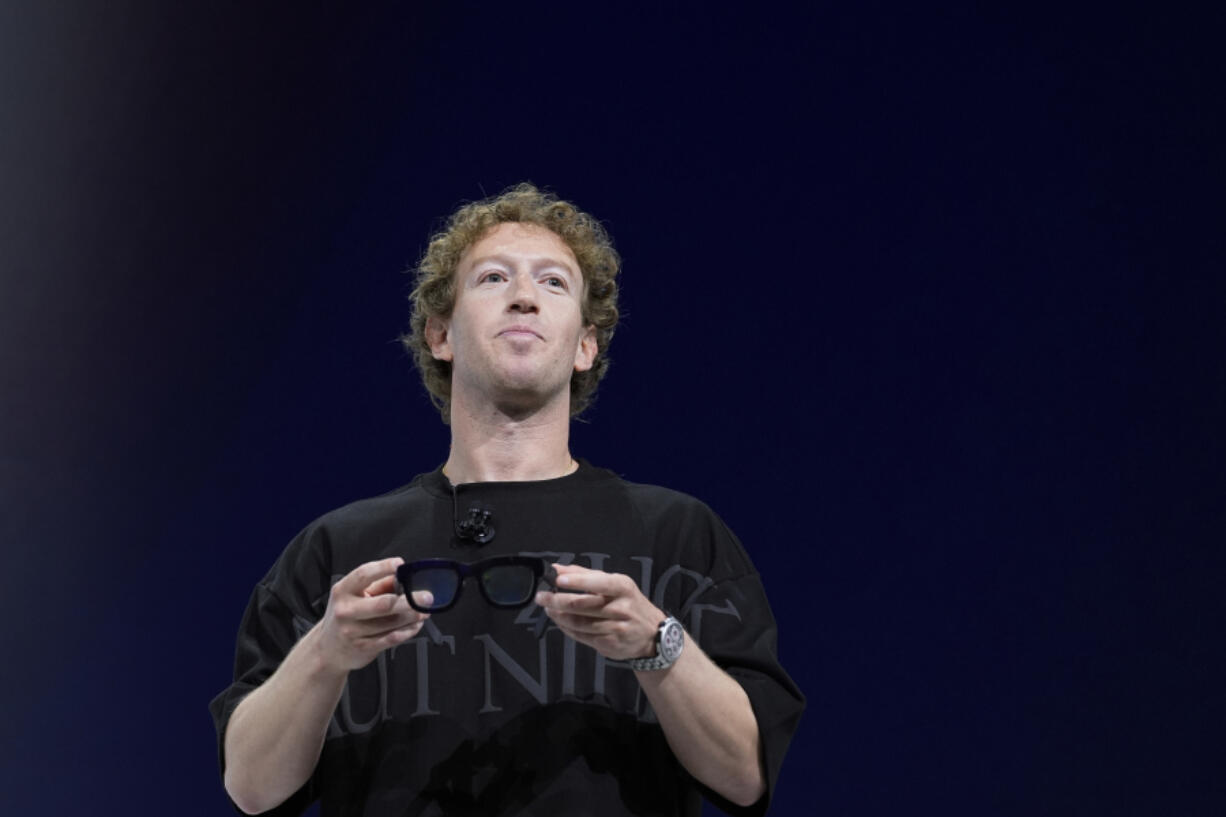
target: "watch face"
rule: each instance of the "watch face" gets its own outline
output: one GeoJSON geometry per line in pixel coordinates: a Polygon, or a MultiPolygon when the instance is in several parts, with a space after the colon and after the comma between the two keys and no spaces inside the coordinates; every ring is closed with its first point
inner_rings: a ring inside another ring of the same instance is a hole
{"type": "Polygon", "coordinates": [[[667,622],[661,633],[659,649],[660,656],[671,663],[678,658],[682,650],[684,638],[684,631],[679,622],[674,619],[667,622]]]}

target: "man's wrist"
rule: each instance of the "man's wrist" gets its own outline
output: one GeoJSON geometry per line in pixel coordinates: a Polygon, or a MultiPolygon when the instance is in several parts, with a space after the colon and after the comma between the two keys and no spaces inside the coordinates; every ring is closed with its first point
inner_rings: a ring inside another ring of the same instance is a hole
{"type": "Polygon", "coordinates": [[[668,616],[660,623],[653,640],[653,650],[649,656],[627,660],[628,667],[636,671],[658,671],[667,669],[673,665],[681,655],[685,641],[684,629],[676,618],[668,616]]]}
{"type": "Polygon", "coordinates": [[[301,637],[294,651],[302,653],[303,669],[309,677],[323,681],[343,680],[347,678],[349,670],[335,661],[335,656],[330,653],[325,645],[325,637],[323,631],[323,619],[301,637]]]}

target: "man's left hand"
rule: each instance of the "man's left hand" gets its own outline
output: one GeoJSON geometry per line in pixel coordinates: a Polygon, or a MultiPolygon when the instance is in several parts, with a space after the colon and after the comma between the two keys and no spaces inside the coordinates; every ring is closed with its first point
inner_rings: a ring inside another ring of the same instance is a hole
{"type": "Polygon", "coordinates": [[[654,656],[657,632],[666,615],[648,600],[629,576],[589,569],[576,565],[555,565],[558,576],[558,588],[569,592],[538,592],[536,601],[559,628],[576,641],[588,645],[607,658],[617,660],[654,656]]]}

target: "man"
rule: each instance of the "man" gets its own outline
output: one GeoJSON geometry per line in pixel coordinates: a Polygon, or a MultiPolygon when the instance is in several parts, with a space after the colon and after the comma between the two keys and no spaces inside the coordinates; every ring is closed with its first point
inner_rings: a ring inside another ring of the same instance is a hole
{"type": "Polygon", "coordinates": [[[312,799],[322,799],[323,814],[699,814],[702,794],[732,813],[762,813],[804,702],[774,655],[775,625],[756,573],[740,545],[708,508],[681,493],[630,483],[570,456],[568,420],[588,403],[607,365],[606,353],[617,319],[615,279],[620,262],[599,222],[555,197],[522,184],[497,197],[465,206],[432,241],[419,267],[411,330],[405,341],[453,435],[447,462],[395,492],[334,510],[303,530],[256,588],[240,629],[234,683],[213,701],[225,789],[243,812],[299,813],[312,799]],[[527,557],[532,565],[554,564],[554,584],[503,605],[491,557],[527,557]],[[416,583],[431,571],[451,576],[454,589],[416,583]],[[461,571],[474,570],[480,591],[462,595],[461,571]],[[425,559],[449,559],[448,567],[423,567],[425,559]]]}

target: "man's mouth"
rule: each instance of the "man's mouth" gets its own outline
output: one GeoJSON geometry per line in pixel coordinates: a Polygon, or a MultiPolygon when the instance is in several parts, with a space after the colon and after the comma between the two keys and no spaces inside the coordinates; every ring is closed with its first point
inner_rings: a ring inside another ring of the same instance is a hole
{"type": "Polygon", "coordinates": [[[528,326],[516,325],[505,328],[499,332],[499,336],[526,337],[531,337],[543,340],[539,332],[528,326]]]}

